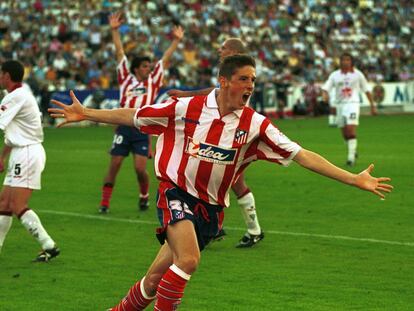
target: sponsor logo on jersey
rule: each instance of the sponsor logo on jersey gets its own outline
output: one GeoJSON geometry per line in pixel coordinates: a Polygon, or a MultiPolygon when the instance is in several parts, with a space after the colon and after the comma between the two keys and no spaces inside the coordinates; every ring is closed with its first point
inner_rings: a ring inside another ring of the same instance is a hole
{"type": "Polygon", "coordinates": [[[138,87],[134,88],[131,88],[131,89],[127,91],[127,96],[136,97],[140,96],[146,93],[147,92],[145,87],[138,87]]]}
{"type": "Polygon", "coordinates": [[[197,120],[192,119],[183,117],[180,119],[186,123],[199,124],[201,123],[197,120]]]}
{"type": "Polygon", "coordinates": [[[245,144],[247,140],[248,134],[248,132],[244,130],[240,129],[236,129],[235,138],[234,136],[234,141],[238,143],[239,144],[245,144]]]}
{"type": "Polygon", "coordinates": [[[238,149],[230,148],[224,148],[210,144],[199,142],[194,141],[192,138],[188,138],[186,149],[186,153],[203,161],[211,162],[217,164],[226,165],[235,163],[236,154],[238,149]]]}

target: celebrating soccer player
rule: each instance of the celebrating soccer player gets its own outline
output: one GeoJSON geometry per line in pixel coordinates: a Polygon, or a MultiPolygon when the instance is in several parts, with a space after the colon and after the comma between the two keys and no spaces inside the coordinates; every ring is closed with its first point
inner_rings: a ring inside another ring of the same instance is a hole
{"type": "Polygon", "coordinates": [[[229,191],[232,184],[247,166],[251,162],[261,159],[287,166],[293,161],[306,168],[322,175],[373,193],[383,198],[385,193],[391,192],[392,186],[386,183],[390,178],[376,178],[370,175],[373,164],[359,174],[353,174],[334,165],[321,156],[300,146],[281,133],[268,119],[246,106],[253,92],[256,77],[254,59],[246,55],[234,55],[226,58],[220,63],[219,76],[220,88],[213,90],[209,95],[172,99],[166,103],[147,106],[137,109],[97,110],[83,107],[71,91],[73,103],[69,106],[57,101],[52,101],[61,108],[49,108],[52,117],[65,119],[61,125],[84,120],[134,126],[147,133],[158,135],[155,169],[159,182],[157,206],[161,227],[157,229],[157,237],[162,245],[160,250],[145,276],[132,287],[125,298],[111,310],[143,310],[156,298],[154,310],[170,311],[176,310],[184,294],[185,286],[197,268],[200,260],[200,252],[215,236],[221,227],[223,219],[223,208],[229,206],[229,191]]]}
{"type": "MultiPolygon", "coordinates": [[[[173,53],[176,49],[184,33],[180,26],[174,27],[172,32],[174,39],[169,47],[165,52],[161,60],[156,63],[155,67],[151,71],[150,58],[146,57],[137,57],[133,58],[130,65],[125,55],[120,37],[119,28],[122,24],[122,14],[118,12],[111,15],[109,20],[112,31],[112,36],[116,51],[118,80],[120,87],[120,108],[140,108],[153,103],[163,83],[164,71],[169,66],[169,61],[173,53]]],[[[136,128],[130,126],[120,125],[116,129],[111,150],[110,149],[111,159],[109,168],[104,180],[101,202],[99,208],[99,213],[108,213],[111,198],[117,175],[124,159],[131,151],[134,156],[134,165],[139,185],[140,198],[138,205],[140,210],[144,210],[148,209],[149,187],[149,176],[146,169],[146,165],[150,150],[150,137],[136,128]]]]}

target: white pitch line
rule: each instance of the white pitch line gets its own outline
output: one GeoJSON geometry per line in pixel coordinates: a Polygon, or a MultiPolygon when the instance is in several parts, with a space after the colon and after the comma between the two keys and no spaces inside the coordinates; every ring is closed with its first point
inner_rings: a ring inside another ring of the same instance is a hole
{"type": "MultiPolygon", "coordinates": [[[[265,234],[268,234],[298,236],[312,237],[330,239],[344,240],[364,242],[383,244],[405,246],[414,247],[414,242],[405,242],[395,241],[381,240],[369,238],[360,238],[338,235],[333,235],[317,234],[309,233],[293,232],[283,231],[267,230],[265,234]]],[[[41,213],[51,214],[74,217],[89,219],[93,219],[97,220],[119,222],[141,224],[157,225],[160,223],[153,221],[139,220],[135,219],[115,218],[105,215],[100,216],[98,215],[90,215],[70,212],[66,212],[49,210],[35,210],[41,213]]],[[[245,231],[245,228],[235,227],[230,227],[226,226],[226,229],[237,231],[245,231]]]]}

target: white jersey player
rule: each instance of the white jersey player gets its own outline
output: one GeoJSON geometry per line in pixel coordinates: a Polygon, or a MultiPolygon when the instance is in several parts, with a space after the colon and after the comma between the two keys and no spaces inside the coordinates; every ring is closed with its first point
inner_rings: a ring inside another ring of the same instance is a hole
{"type": "Polygon", "coordinates": [[[369,100],[371,108],[371,113],[375,115],[376,111],[365,77],[358,69],[354,68],[352,56],[346,53],[340,57],[340,69],[333,72],[325,83],[322,88],[324,100],[326,102],[331,102],[336,108],[336,125],[341,128],[343,137],[347,141],[348,149],[347,165],[354,166],[357,154],[357,145],[356,128],[359,124],[360,106],[360,92],[364,92],[369,100]],[[329,99],[329,94],[332,94],[334,98],[329,99]]]}
{"type": "Polygon", "coordinates": [[[27,206],[33,190],[41,189],[41,174],[45,166],[46,156],[42,145],[43,139],[43,133],[41,121],[41,115],[36,101],[31,91],[23,86],[22,81],[25,69],[19,61],[10,60],[3,63],[1,67],[0,78],[0,85],[9,92],[2,100],[0,106],[0,127],[4,132],[5,138],[3,151],[0,156],[0,171],[4,171],[4,162],[9,155],[8,166],[3,188],[0,195],[0,250],[11,226],[13,214],[17,216],[28,231],[42,246],[42,252],[36,257],[35,261],[46,261],[57,256],[60,252],[55,243],[48,234],[42,225],[40,220],[36,213],[27,206]]]}

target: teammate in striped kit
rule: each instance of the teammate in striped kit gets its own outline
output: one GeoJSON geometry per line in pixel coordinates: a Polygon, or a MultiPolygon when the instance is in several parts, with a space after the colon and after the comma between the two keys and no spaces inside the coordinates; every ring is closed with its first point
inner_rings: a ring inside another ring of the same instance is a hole
{"type": "MultiPolygon", "coordinates": [[[[165,52],[161,60],[157,62],[153,70],[151,72],[150,58],[146,57],[137,57],[133,59],[130,65],[125,55],[120,37],[119,28],[122,24],[122,14],[119,12],[111,15],[109,20],[118,63],[117,71],[120,88],[120,108],[140,108],[146,105],[151,105],[154,101],[162,84],[165,70],[173,53],[176,49],[183,36],[183,31],[181,27],[174,27],[172,32],[174,39],[169,47],[165,52]]],[[[102,188],[102,196],[99,209],[99,213],[108,213],[110,202],[117,175],[124,159],[131,151],[134,156],[134,165],[139,185],[140,191],[139,209],[144,210],[148,209],[149,186],[149,177],[146,167],[148,156],[151,156],[150,151],[150,137],[133,127],[121,125],[116,128],[111,151],[110,150],[111,158],[109,169],[104,179],[104,184],[102,188]]]]}
{"type": "MultiPolygon", "coordinates": [[[[255,199],[253,194],[245,181],[244,174],[243,172],[231,187],[237,198],[237,201],[247,228],[247,232],[242,237],[236,246],[238,248],[248,248],[254,246],[264,238],[264,233],[260,226],[256,210],[255,199]]],[[[238,54],[247,54],[247,50],[243,42],[238,38],[230,38],[225,40],[219,50],[220,63],[225,57],[238,54]]],[[[208,95],[215,87],[193,91],[171,90],[168,92],[170,96],[183,97],[188,97],[198,95],[208,95]]],[[[225,233],[224,229],[221,229],[215,239],[215,240],[219,240],[224,237],[225,233]]]]}
{"type": "Polygon", "coordinates": [[[20,62],[13,60],[2,63],[0,75],[0,86],[5,88],[9,92],[2,100],[0,106],[0,128],[5,132],[5,145],[0,155],[0,172],[4,171],[4,163],[8,158],[8,166],[3,187],[0,194],[0,252],[7,234],[12,224],[12,218],[13,214],[17,216],[22,224],[27,230],[40,244],[43,250],[34,260],[45,262],[59,255],[60,251],[56,244],[46,231],[36,213],[28,207],[29,201],[33,191],[41,189],[41,176],[46,160],[46,155],[42,145],[43,139],[43,131],[41,121],[41,114],[37,103],[29,88],[23,86],[22,81],[24,74],[24,67],[20,62]]]}
{"type": "Polygon", "coordinates": [[[364,92],[369,100],[372,115],[376,115],[376,108],[371,95],[368,89],[368,85],[365,76],[358,69],[354,68],[352,55],[345,53],[340,56],[340,69],[333,72],[325,83],[322,88],[322,93],[324,102],[329,103],[329,94],[333,92],[334,97],[331,101],[336,110],[336,125],[341,129],[343,137],[347,143],[348,153],[346,165],[354,167],[357,154],[357,140],[356,129],[359,123],[360,107],[360,92],[364,92]]]}
{"type": "Polygon", "coordinates": [[[359,174],[354,174],[338,168],[319,155],[303,148],[291,141],[274,126],[270,120],[246,106],[253,92],[255,77],[255,62],[252,57],[245,55],[234,55],[224,59],[220,65],[219,76],[220,88],[212,91],[209,95],[174,99],[162,104],[147,106],[141,109],[96,110],[83,107],[71,91],[73,103],[69,106],[57,101],[52,101],[61,108],[49,108],[52,118],[66,118],[61,124],[86,120],[115,124],[135,125],[144,132],[158,135],[155,163],[155,170],[160,183],[158,191],[157,209],[161,226],[157,231],[157,235],[162,245],[160,250],[145,276],[132,287],[125,298],[110,310],[119,311],[143,310],[156,298],[154,310],[171,311],[177,309],[183,296],[186,284],[198,266],[201,251],[217,233],[223,221],[223,208],[228,206],[231,184],[252,161],[261,159],[287,166],[293,161],[306,168],[322,175],[373,193],[383,198],[384,194],[392,190],[392,186],[386,183],[390,178],[375,178],[370,175],[373,165],[359,174]]]}

